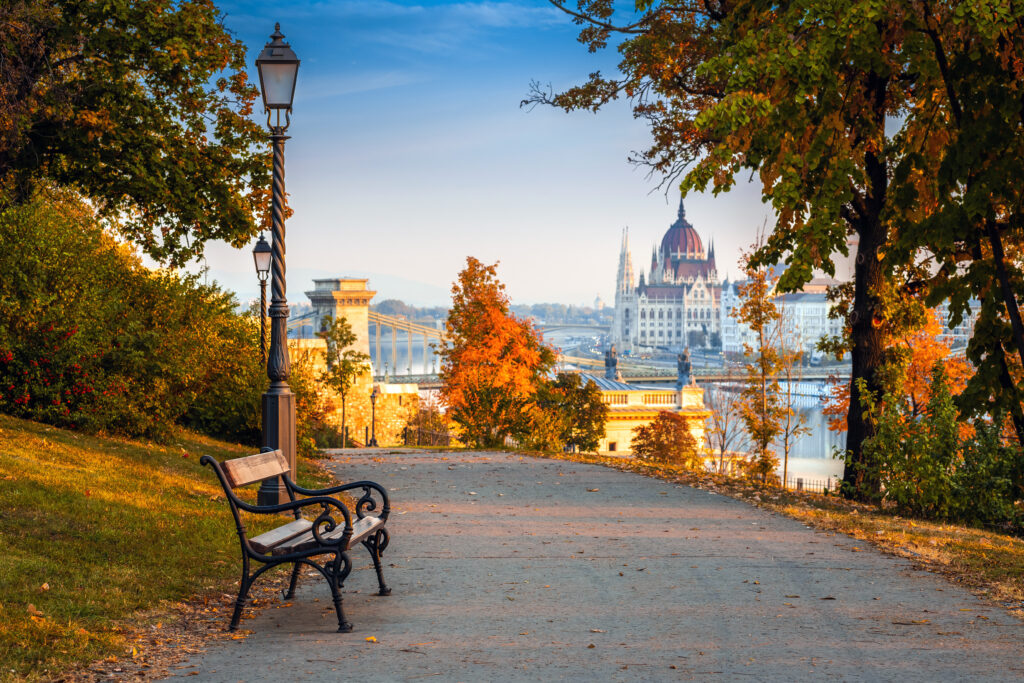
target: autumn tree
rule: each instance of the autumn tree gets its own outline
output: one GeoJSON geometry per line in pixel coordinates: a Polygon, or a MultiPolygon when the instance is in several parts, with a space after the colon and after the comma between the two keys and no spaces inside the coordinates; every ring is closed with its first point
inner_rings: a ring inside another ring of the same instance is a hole
{"type": "Polygon", "coordinates": [[[659,411],[656,417],[650,424],[637,427],[633,430],[633,436],[631,448],[635,456],[641,460],[661,464],[675,464],[691,470],[703,470],[704,460],[690,426],[690,420],[684,416],[670,411],[659,411]]]}
{"type": "Polygon", "coordinates": [[[441,350],[441,397],[451,418],[461,429],[464,440],[482,447],[500,447],[522,424],[523,416],[530,407],[543,377],[554,364],[555,356],[529,321],[518,318],[510,313],[505,287],[496,277],[497,264],[487,265],[472,257],[467,257],[467,264],[452,287],[452,304],[446,324],[447,343],[441,350]]]}
{"type": "Polygon", "coordinates": [[[343,447],[347,447],[346,416],[346,405],[349,392],[361,374],[366,373],[370,355],[351,348],[357,338],[346,319],[328,315],[323,317],[320,330],[316,335],[326,342],[325,368],[320,374],[320,381],[340,397],[342,410],[341,430],[343,441],[343,447]]]}
{"type": "Polygon", "coordinates": [[[806,418],[797,405],[798,395],[798,384],[803,378],[803,368],[804,352],[800,345],[802,337],[796,324],[787,314],[785,297],[781,297],[778,305],[779,317],[777,328],[779,375],[782,384],[779,396],[780,409],[779,434],[777,442],[782,455],[782,483],[784,488],[788,486],[788,461],[798,440],[812,431],[805,426],[806,418]]]}
{"type": "MultiPolygon", "coordinates": [[[[698,0],[640,0],[634,17],[623,19],[613,0],[552,1],[582,26],[579,39],[593,51],[606,47],[615,35],[622,58],[617,77],[593,73],[587,83],[557,94],[536,85],[525,103],[595,111],[621,96],[630,99],[635,115],[650,123],[653,144],[632,158],[667,180],[681,178],[682,190],[729,191],[740,171],[754,172],[778,218],[767,243],[755,254],[755,265],[789,264],[779,284],[781,291],[797,290],[818,269],[834,275],[833,254],[847,254],[849,237],[856,237],[856,263],[848,313],[851,370],[847,447],[852,463],[862,463],[864,442],[874,433],[873,416],[860,408],[860,391],[880,395],[887,346],[878,322],[885,314],[879,294],[898,268],[925,265],[928,305],[950,298],[954,324],[965,314],[971,295],[981,302],[982,312],[968,354],[979,370],[960,403],[968,412],[1008,409],[1024,442],[1024,421],[1009,355],[1024,363],[1024,326],[1016,303],[1024,292],[1024,276],[1016,265],[1024,168],[1021,47],[1024,5],[965,1],[798,0],[781,4],[698,0]]],[[[865,475],[851,467],[847,479],[859,490],[878,489],[878,482],[852,480],[865,475]]]]}
{"type": "MultiPolygon", "coordinates": [[[[936,310],[927,310],[916,326],[911,322],[905,322],[902,330],[892,329],[889,335],[890,361],[883,373],[886,394],[906,404],[906,413],[913,418],[921,417],[931,400],[931,389],[936,365],[942,366],[944,386],[954,395],[962,392],[973,372],[965,357],[952,354],[952,340],[943,340],[941,318],[936,310]]],[[[823,411],[828,418],[829,429],[833,431],[845,431],[849,400],[848,386],[841,382],[832,382],[829,396],[823,411]]],[[[881,397],[875,397],[877,403],[881,397]]]]}
{"type": "Polygon", "coordinates": [[[754,336],[755,345],[744,343],[745,366],[747,377],[739,399],[739,412],[753,448],[752,459],[749,466],[749,472],[766,483],[779,463],[772,446],[781,431],[787,408],[781,402],[778,375],[784,362],[779,343],[779,313],[774,301],[776,279],[767,268],[746,267],[747,280],[738,285],[741,304],[730,312],[737,321],[747,326],[754,336]]]}
{"type": "Polygon", "coordinates": [[[725,379],[716,386],[708,388],[705,392],[705,406],[710,411],[707,427],[707,437],[712,451],[718,454],[717,470],[721,475],[726,473],[725,461],[727,454],[741,451],[746,447],[748,439],[742,423],[742,416],[740,412],[740,392],[738,388],[738,377],[733,376],[733,369],[728,366],[725,379]]]}
{"type": "Polygon", "coordinates": [[[225,28],[223,15],[210,0],[111,0],[103,3],[62,0],[9,0],[0,5],[0,199],[17,203],[27,200],[39,181],[71,186],[88,196],[102,217],[117,225],[119,232],[157,260],[177,266],[200,254],[208,240],[222,240],[241,247],[256,230],[256,217],[268,206],[269,158],[264,145],[265,133],[251,117],[259,91],[246,77],[246,47],[225,28]]]}

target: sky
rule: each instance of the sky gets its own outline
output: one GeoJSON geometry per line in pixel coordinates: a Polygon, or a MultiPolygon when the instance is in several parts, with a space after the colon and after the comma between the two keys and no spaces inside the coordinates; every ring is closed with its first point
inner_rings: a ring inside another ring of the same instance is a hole
{"type": "MultiPolygon", "coordinates": [[[[518,106],[533,79],[561,90],[582,81],[593,71],[615,72],[618,55],[613,49],[593,54],[577,41],[578,26],[544,1],[390,2],[386,0],[344,0],[317,2],[220,2],[227,28],[248,45],[252,65],[277,21],[301,61],[286,152],[286,186],[294,214],[286,225],[288,299],[302,304],[314,278],[367,277],[379,300],[395,298],[416,305],[448,305],[451,285],[469,255],[488,263],[499,261],[498,275],[514,303],[555,302],[591,306],[597,296],[612,304],[622,229],[628,225],[636,273],[649,264],[651,249],[675,218],[679,199],[677,187],[658,190],[659,180],[627,162],[630,151],[646,148],[650,133],[621,102],[597,114],[518,106]]],[[[720,274],[737,274],[740,249],[749,246],[769,212],[753,184],[717,197],[691,194],[686,200],[687,216],[707,244],[713,237],[720,274]]],[[[247,300],[259,295],[250,249],[237,250],[219,242],[208,247],[205,262],[210,277],[247,300]]]]}

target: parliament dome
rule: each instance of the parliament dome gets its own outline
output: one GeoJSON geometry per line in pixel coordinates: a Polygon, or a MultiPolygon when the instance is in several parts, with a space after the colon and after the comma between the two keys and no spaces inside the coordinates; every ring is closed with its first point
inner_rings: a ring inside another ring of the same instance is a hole
{"type": "Polygon", "coordinates": [[[670,227],[663,237],[661,244],[661,252],[665,257],[674,259],[683,258],[692,259],[704,257],[704,250],[702,242],[697,232],[685,217],[685,209],[681,198],[680,202],[677,219],[670,227]]]}

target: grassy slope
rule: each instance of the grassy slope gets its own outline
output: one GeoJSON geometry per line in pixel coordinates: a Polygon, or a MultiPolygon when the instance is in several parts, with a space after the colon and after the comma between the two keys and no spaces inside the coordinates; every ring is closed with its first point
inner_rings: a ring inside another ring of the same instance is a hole
{"type": "MultiPolygon", "coordinates": [[[[220,487],[211,469],[198,465],[201,454],[223,459],[249,454],[254,449],[225,443],[183,431],[168,445],[87,436],[0,415],[0,679],[49,677],[72,666],[130,649],[117,626],[140,611],[205,592],[236,590],[240,561],[234,527],[220,487]]],[[[260,518],[246,522],[252,531],[277,525],[276,519],[260,518]]],[[[300,471],[300,478],[309,484],[323,476],[300,471]]]]}

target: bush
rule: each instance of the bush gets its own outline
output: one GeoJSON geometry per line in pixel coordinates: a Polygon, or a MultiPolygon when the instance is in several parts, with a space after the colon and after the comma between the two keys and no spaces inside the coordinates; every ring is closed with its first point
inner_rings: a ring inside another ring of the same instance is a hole
{"type": "Polygon", "coordinates": [[[662,410],[650,424],[638,427],[633,430],[632,451],[639,460],[661,464],[675,464],[691,470],[704,470],[704,462],[696,440],[691,431],[689,419],[679,414],[662,410]]]}
{"type": "Polygon", "coordinates": [[[256,445],[259,433],[259,395],[266,381],[259,363],[257,327],[254,320],[236,314],[233,296],[192,276],[146,269],[135,254],[104,230],[87,204],[71,192],[49,188],[39,191],[29,203],[0,210],[0,338],[0,412],[73,429],[164,439],[176,422],[216,435],[256,445]]]}
{"type": "Polygon", "coordinates": [[[928,406],[922,415],[914,415],[907,403],[887,394],[879,406],[865,391],[865,408],[878,414],[876,435],[864,443],[869,479],[877,478],[881,483],[881,501],[890,503],[900,512],[927,518],[990,525],[1016,521],[1014,502],[1019,493],[1013,482],[1014,467],[1021,461],[1021,449],[1004,441],[999,430],[1004,420],[998,415],[990,420],[980,419],[967,426],[960,423],[942,363],[936,363],[933,369],[928,406]]]}

